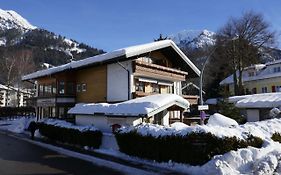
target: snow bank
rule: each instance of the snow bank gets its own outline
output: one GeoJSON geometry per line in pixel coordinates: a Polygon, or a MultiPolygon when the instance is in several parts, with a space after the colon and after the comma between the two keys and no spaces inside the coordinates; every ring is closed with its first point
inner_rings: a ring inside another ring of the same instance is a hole
{"type": "Polygon", "coordinates": [[[211,126],[216,126],[227,127],[236,126],[239,124],[234,120],[218,113],[214,113],[216,114],[211,115],[208,121],[208,124],[206,125],[211,126]]]}
{"type": "Polygon", "coordinates": [[[122,127],[119,132],[129,132],[135,130],[140,134],[144,136],[150,135],[156,137],[170,135],[177,135],[184,136],[192,132],[200,133],[211,133],[215,135],[220,138],[227,137],[233,137],[235,136],[241,139],[245,139],[252,135],[260,138],[266,140],[270,140],[273,133],[277,132],[281,132],[281,119],[272,119],[258,122],[249,122],[243,125],[237,125],[228,127],[217,125],[199,125],[183,127],[175,127],[163,126],[151,124],[144,123],[138,126],[134,127],[122,127]]]}
{"type": "Polygon", "coordinates": [[[35,117],[27,118],[29,117],[20,117],[18,118],[6,120],[0,120],[0,129],[5,130],[7,130],[11,132],[18,133],[23,133],[28,127],[31,121],[35,121],[35,117]]]}
{"type": "Polygon", "coordinates": [[[60,127],[65,128],[77,129],[78,130],[82,132],[87,131],[97,131],[98,129],[92,125],[83,126],[75,125],[71,123],[67,122],[63,120],[53,119],[44,119],[41,121],[39,121],[46,124],[60,127]]]}
{"type": "Polygon", "coordinates": [[[281,174],[281,144],[274,142],[268,142],[265,146],[261,148],[257,148],[251,147],[239,149],[236,151],[231,151],[223,155],[216,156],[211,160],[202,166],[186,166],[178,164],[173,167],[177,169],[185,172],[191,174],[198,174],[207,175],[211,174],[232,175],[246,174],[248,175],[252,174],[256,175],[273,174],[281,174]]]}

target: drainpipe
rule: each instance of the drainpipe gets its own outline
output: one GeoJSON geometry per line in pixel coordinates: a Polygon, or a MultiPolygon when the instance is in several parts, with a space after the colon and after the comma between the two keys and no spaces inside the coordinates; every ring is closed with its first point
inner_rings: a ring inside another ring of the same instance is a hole
{"type": "Polygon", "coordinates": [[[127,71],[127,75],[128,81],[127,83],[128,87],[128,100],[130,100],[130,71],[123,65],[119,62],[116,63],[121,66],[123,69],[127,71]]]}

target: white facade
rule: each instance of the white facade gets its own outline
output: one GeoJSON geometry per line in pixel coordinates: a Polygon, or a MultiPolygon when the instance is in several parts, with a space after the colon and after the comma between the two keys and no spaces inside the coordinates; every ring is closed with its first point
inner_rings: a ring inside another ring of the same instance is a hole
{"type": "Polygon", "coordinates": [[[76,115],[75,118],[76,124],[79,125],[93,125],[99,129],[103,132],[110,133],[112,130],[111,126],[115,124],[118,124],[124,126],[135,126],[141,123],[142,123],[142,119],[138,117],[124,117],[120,118],[114,117],[107,117],[103,115],[97,116],[99,115],[76,115]]]}
{"type": "Polygon", "coordinates": [[[132,61],[130,60],[131,61],[120,62],[120,64],[116,63],[107,65],[107,101],[110,102],[115,102],[128,100],[128,94],[130,93],[130,98],[131,100],[131,95],[133,82],[132,67],[132,61]],[[127,70],[129,71],[130,83],[130,88],[128,88],[128,74],[127,70]],[[129,89],[130,91],[129,93],[128,91],[129,89]]]}

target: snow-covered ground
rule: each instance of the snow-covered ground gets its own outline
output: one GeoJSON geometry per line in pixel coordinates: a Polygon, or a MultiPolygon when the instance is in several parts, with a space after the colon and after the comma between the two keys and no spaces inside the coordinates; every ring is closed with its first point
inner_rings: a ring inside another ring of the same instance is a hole
{"type": "MultiPolygon", "coordinates": [[[[121,158],[146,164],[160,167],[167,168],[189,174],[200,174],[204,175],[213,174],[222,174],[226,175],[245,174],[261,175],[266,174],[281,174],[281,144],[273,141],[271,138],[272,134],[276,132],[281,132],[281,119],[274,119],[258,122],[249,122],[243,125],[236,125],[232,120],[218,114],[210,117],[211,121],[219,120],[223,120],[222,124],[215,125],[210,122],[209,124],[202,126],[199,125],[195,126],[188,126],[182,123],[176,123],[171,125],[171,127],[166,127],[149,124],[140,125],[137,129],[138,132],[145,135],[148,134],[152,134],[155,136],[170,134],[186,134],[190,132],[210,132],[220,137],[231,136],[236,136],[243,139],[250,134],[265,139],[262,148],[258,148],[250,147],[239,149],[236,151],[231,151],[225,154],[215,156],[207,163],[201,166],[193,166],[185,164],[176,163],[172,161],[164,163],[158,163],[154,161],[141,159],[139,158],[129,156],[114,150],[104,149],[97,150],[98,152],[114,156],[121,157],[121,158]]],[[[28,122],[32,121],[33,119],[21,118],[13,120],[0,121],[0,129],[3,129],[18,133],[27,127],[28,122]]],[[[55,124],[66,126],[66,125],[59,122],[55,124]]],[[[47,121],[51,123],[55,121],[47,121]]]]}
{"type": "Polygon", "coordinates": [[[0,120],[0,130],[5,130],[15,133],[22,133],[28,128],[29,124],[31,121],[35,121],[35,117],[20,117],[18,118],[8,119],[4,120],[0,120]]]}

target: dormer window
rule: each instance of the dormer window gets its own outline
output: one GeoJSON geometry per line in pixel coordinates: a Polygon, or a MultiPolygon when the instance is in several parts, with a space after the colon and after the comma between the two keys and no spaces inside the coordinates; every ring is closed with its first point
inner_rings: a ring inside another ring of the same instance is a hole
{"type": "Polygon", "coordinates": [[[279,67],[274,67],[273,70],[274,73],[281,72],[281,68],[279,67]]]}

